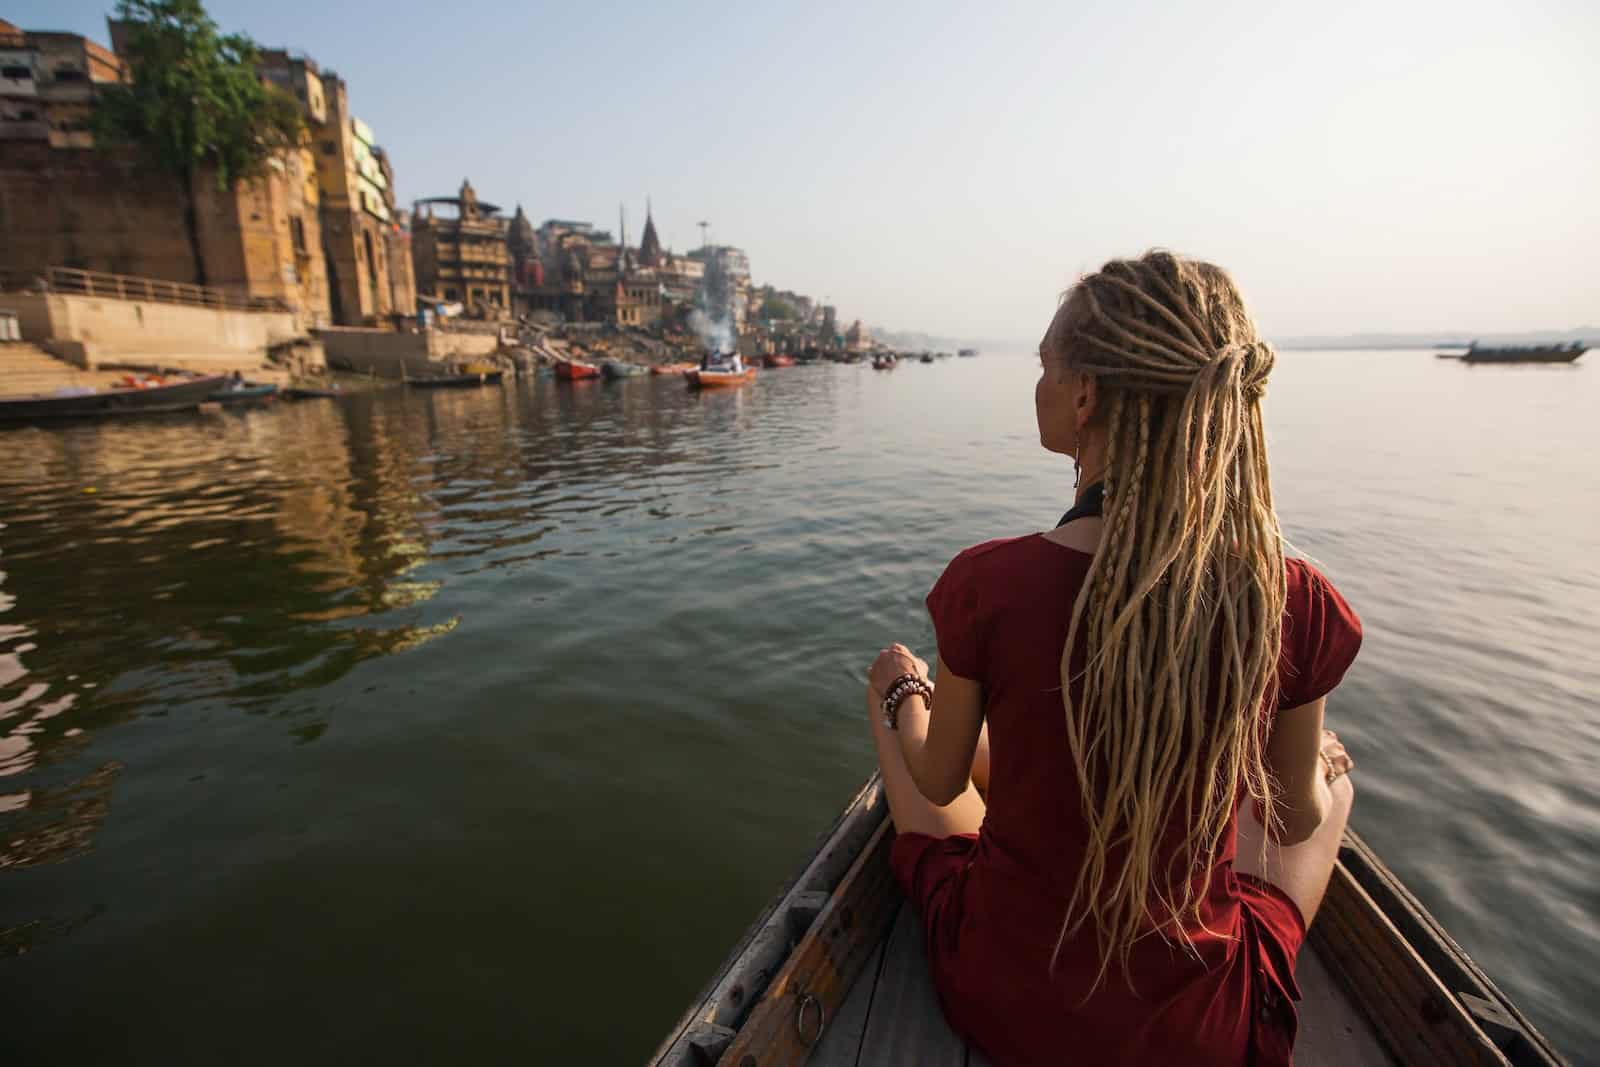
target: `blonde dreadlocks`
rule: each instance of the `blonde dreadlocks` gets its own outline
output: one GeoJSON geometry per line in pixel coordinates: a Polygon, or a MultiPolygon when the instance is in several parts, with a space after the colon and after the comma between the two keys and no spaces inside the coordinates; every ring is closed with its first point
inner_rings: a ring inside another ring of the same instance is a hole
{"type": "Polygon", "coordinates": [[[1271,808],[1259,715],[1276,677],[1285,594],[1285,565],[1271,493],[1260,403],[1275,352],[1261,340],[1229,275],[1209,264],[1154,251],[1137,260],[1115,260],[1083,279],[1067,295],[1044,341],[1044,355],[1094,379],[1107,440],[1102,541],[1075,604],[1060,667],[1070,754],[1080,781],[1089,841],[1056,948],[1090,922],[1102,947],[1097,987],[1115,960],[1125,972],[1134,942],[1154,929],[1188,944],[1188,930],[1199,924],[1206,876],[1223,846],[1241,780],[1252,797],[1271,808]],[[1071,676],[1072,652],[1081,634],[1087,652],[1081,679],[1071,676]],[[1181,846],[1165,866],[1158,854],[1171,848],[1170,825],[1181,826],[1181,846]]]}

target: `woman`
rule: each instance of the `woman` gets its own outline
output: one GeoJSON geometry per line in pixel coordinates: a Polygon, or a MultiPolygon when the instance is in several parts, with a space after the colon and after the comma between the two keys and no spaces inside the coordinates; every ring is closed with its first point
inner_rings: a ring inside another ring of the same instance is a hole
{"type": "Polygon", "coordinates": [[[937,699],[925,663],[899,644],[883,652],[869,671],[868,708],[896,836],[891,864],[925,923],[928,954],[948,1021],[996,1064],[1289,1064],[1296,1026],[1294,959],[1325,890],[1352,802],[1349,755],[1323,726],[1324,704],[1360,648],[1360,622],[1329,582],[1305,561],[1285,560],[1268,475],[1260,401],[1273,362],[1228,274],[1214,266],[1158,252],[1109,263],[1070,290],[1043,339],[1035,406],[1042,447],[1072,457],[1082,476],[1076,505],[1052,532],[977,545],[953,559],[927,599],[938,642],[937,699]]]}

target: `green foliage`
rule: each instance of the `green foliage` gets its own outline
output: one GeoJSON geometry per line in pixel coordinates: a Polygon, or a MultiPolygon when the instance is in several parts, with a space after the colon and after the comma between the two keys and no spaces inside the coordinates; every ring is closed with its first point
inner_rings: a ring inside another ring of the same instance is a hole
{"type": "Polygon", "coordinates": [[[797,309],[786,299],[776,296],[767,296],[762,303],[760,314],[762,318],[772,321],[795,321],[799,316],[797,309]]]}
{"type": "Polygon", "coordinates": [[[219,187],[262,174],[271,158],[300,143],[304,124],[296,100],[262,82],[255,69],[260,55],[253,41],[243,34],[222,35],[199,0],[119,0],[116,17],[131,26],[126,50],[132,66],[132,84],[108,87],[97,98],[95,114],[96,143],[136,145],[158,166],[184,179],[203,168],[214,168],[219,187]]]}

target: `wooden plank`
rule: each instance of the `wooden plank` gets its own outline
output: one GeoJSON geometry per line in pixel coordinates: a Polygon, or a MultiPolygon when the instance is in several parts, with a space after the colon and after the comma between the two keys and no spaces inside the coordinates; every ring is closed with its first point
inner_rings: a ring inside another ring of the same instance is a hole
{"type": "Polygon", "coordinates": [[[895,831],[887,820],[880,825],[810,931],[797,946],[740,1029],[739,1035],[722,1060],[734,1067],[775,1067],[802,1064],[844,1001],[846,993],[876,951],[901,899],[889,867],[889,853],[895,831]]]}
{"type": "Polygon", "coordinates": [[[1509,998],[1505,996],[1357,833],[1347,832],[1341,851],[1341,862],[1441,981],[1452,992],[1511,1063],[1520,1067],[1561,1067],[1566,1061],[1509,998]]]}
{"type": "Polygon", "coordinates": [[[1507,1067],[1509,1063],[1373,901],[1342,863],[1336,865],[1323,903],[1310,932],[1310,942],[1321,959],[1351,993],[1398,1064],[1404,1067],[1507,1067]]]}
{"type": "Polygon", "coordinates": [[[780,967],[797,937],[791,934],[790,904],[803,905],[810,899],[805,894],[831,891],[841,880],[873,833],[886,822],[887,808],[879,775],[872,775],[819,840],[817,846],[798,874],[771,900],[742,935],[720,967],[665,1038],[649,1062],[650,1067],[698,1067],[703,1062],[691,1046],[690,1035],[704,1022],[735,1030],[780,967]]]}
{"type": "Polygon", "coordinates": [[[966,1067],[967,1051],[964,1042],[951,1030],[942,1013],[932,979],[925,950],[921,916],[910,904],[902,908],[890,936],[861,1048],[860,1063],[900,1067],[966,1067]]]}
{"type": "Polygon", "coordinates": [[[1300,1067],[1393,1067],[1394,1063],[1367,1018],[1313,949],[1307,945],[1300,953],[1296,966],[1296,978],[1302,994],[1299,1006],[1299,1028],[1294,1051],[1295,1063],[1300,1067]]]}
{"type": "Polygon", "coordinates": [[[874,993],[884,955],[885,943],[881,942],[851,987],[846,998],[825,1030],[808,1063],[808,1067],[857,1067],[861,1041],[869,1016],[874,993]]]}

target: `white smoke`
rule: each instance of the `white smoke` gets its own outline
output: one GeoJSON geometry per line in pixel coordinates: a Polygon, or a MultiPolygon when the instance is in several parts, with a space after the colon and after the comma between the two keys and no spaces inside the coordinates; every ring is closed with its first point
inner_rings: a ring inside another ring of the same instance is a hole
{"type": "Polygon", "coordinates": [[[706,350],[715,354],[731,353],[735,347],[732,322],[729,318],[714,319],[702,308],[697,307],[690,314],[688,322],[706,350]]]}

